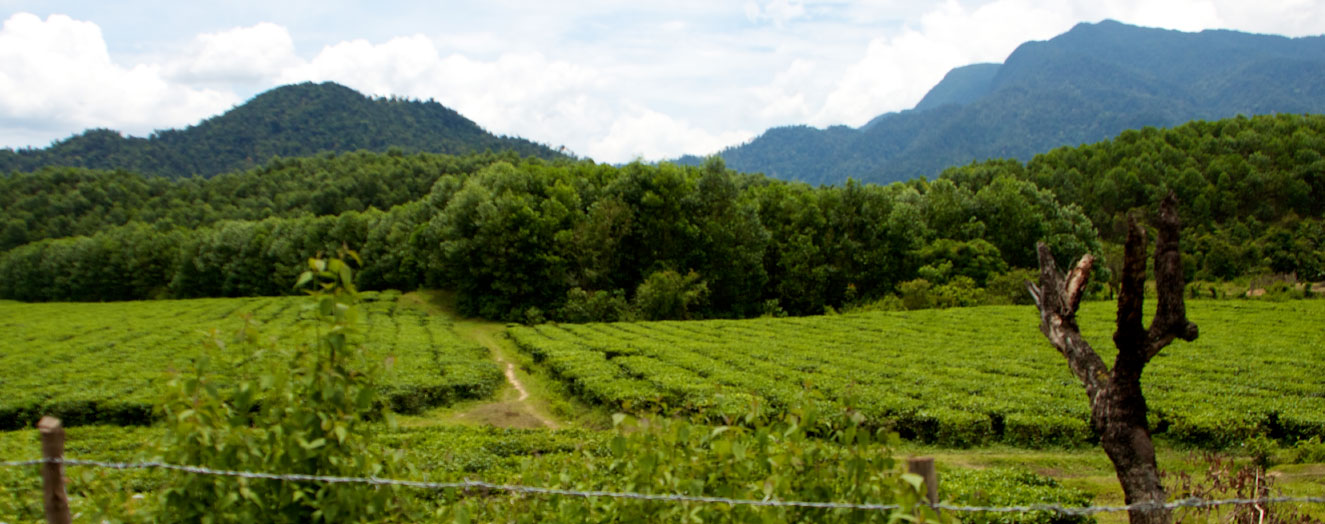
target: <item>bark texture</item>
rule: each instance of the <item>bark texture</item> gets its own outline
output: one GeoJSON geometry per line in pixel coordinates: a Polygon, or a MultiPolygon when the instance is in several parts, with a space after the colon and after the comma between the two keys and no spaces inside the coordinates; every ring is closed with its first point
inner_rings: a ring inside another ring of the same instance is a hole
{"type": "MultiPolygon", "coordinates": [[[[1174,195],[1170,193],[1161,204],[1157,225],[1158,237],[1154,260],[1158,307],[1149,329],[1143,326],[1142,315],[1146,274],[1147,231],[1130,216],[1118,302],[1114,342],[1119,352],[1111,370],[1081,335],[1075,317],[1080,299],[1096,259],[1086,254],[1065,277],[1058,269],[1049,248],[1042,242],[1037,247],[1040,272],[1038,285],[1027,283],[1041,314],[1041,331],[1066,359],[1071,370],[1083,383],[1090,402],[1093,428],[1100,437],[1101,445],[1113,463],[1128,504],[1164,504],[1166,495],[1160,483],[1153,445],[1147,423],[1148,410],[1141,388],[1142,371],[1151,358],[1175,339],[1194,340],[1198,335],[1197,326],[1186,319],[1183,297],[1184,286],[1178,239],[1179,226],[1174,195]]],[[[1138,508],[1129,511],[1130,523],[1165,524],[1171,522],[1171,512],[1163,509],[1138,508]]]]}

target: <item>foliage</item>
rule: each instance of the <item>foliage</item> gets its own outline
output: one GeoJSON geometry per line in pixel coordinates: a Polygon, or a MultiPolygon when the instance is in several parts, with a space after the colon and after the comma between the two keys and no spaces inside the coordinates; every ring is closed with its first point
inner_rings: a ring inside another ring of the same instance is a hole
{"type": "MultiPolygon", "coordinates": [[[[969,506],[1004,507],[1039,504],[1054,504],[1066,507],[1076,506],[1081,507],[1088,506],[1092,503],[1091,495],[1085,491],[1063,487],[1055,480],[1037,475],[1029,471],[1006,468],[993,468],[981,470],[967,469],[947,470],[940,473],[940,481],[944,491],[944,496],[950,503],[969,506]]],[[[1095,519],[1088,516],[1070,516],[1048,511],[1033,511],[1022,513],[975,513],[963,514],[962,521],[967,524],[1061,524],[1094,523],[1095,519]]]]}
{"type": "MultiPolygon", "coordinates": [[[[531,461],[559,461],[563,456],[600,457],[606,454],[607,432],[578,430],[527,430],[463,426],[437,427],[391,426],[381,419],[368,422],[357,437],[369,440],[374,448],[399,450],[403,462],[419,466],[396,471],[399,479],[445,481],[476,477],[502,482],[512,479],[531,461]]],[[[103,519],[113,522],[148,520],[158,515],[161,493],[178,474],[159,470],[114,470],[84,467],[69,467],[67,484],[74,513],[98,521],[103,519]]],[[[149,427],[85,426],[67,428],[66,451],[70,458],[119,462],[131,462],[158,459],[156,446],[167,434],[163,424],[149,427]]],[[[0,468],[0,517],[9,522],[44,522],[40,478],[37,468],[0,468]]],[[[29,460],[41,449],[36,429],[0,432],[0,460],[29,460]]],[[[433,506],[439,501],[413,489],[416,505],[433,506]]]]}
{"type": "Polygon", "coordinates": [[[930,293],[933,286],[931,282],[922,278],[918,278],[913,280],[901,283],[899,287],[899,291],[902,306],[907,310],[928,309],[934,307],[934,301],[930,293]]]}
{"type": "Polygon", "coordinates": [[[1007,271],[1008,267],[997,247],[980,237],[966,242],[949,239],[938,239],[921,249],[918,257],[921,263],[926,264],[918,271],[921,277],[936,283],[943,283],[952,277],[962,276],[972,280],[977,285],[983,287],[991,277],[1007,271]]]}
{"type": "Polygon", "coordinates": [[[629,304],[620,291],[610,293],[606,291],[586,291],[577,287],[567,292],[566,304],[560,309],[558,316],[560,321],[573,323],[598,321],[611,322],[629,320],[632,314],[629,304]]]}
{"type": "MultiPolygon", "coordinates": [[[[367,424],[362,435],[376,446],[401,451],[403,460],[419,467],[398,472],[401,479],[443,481],[478,478],[499,483],[538,483],[574,488],[626,489],[626,481],[643,476],[640,465],[654,462],[655,471],[708,471],[722,489],[753,490],[752,499],[765,497],[758,478],[776,477],[779,499],[812,500],[821,495],[844,502],[853,488],[862,501],[872,492],[887,496],[889,491],[914,489],[897,481],[898,473],[884,441],[875,434],[843,442],[854,423],[848,418],[818,416],[820,423],[791,428],[784,419],[759,422],[767,417],[754,417],[759,428],[731,426],[725,429],[663,419],[623,420],[614,431],[528,430],[459,426],[390,427],[380,421],[367,424]],[[881,480],[852,488],[847,473],[864,468],[874,471],[881,480]],[[777,470],[757,465],[757,456],[788,461],[777,470]],[[747,464],[740,463],[731,453],[718,453],[728,446],[734,451],[743,446],[747,464]],[[831,492],[795,493],[784,490],[819,487],[831,492]],[[762,445],[755,437],[761,431],[768,437],[762,445]],[[625,446],[612,447],[619,436],[625,446]],[[635,455],[642,460],[627,464],[635,455]],[[687,439],[676,439],[684,430],[687,439]],[[664,449],[652,449],[664,441],[664,449]],[[819,463],[805,462],[817,456],[819,463]]],[[[153,518],[162,490],[177,474],[158,470],[110,470],[71,467],[69,489],[74,510],[88,518],[127,521],[153,518]]],[[[557,520],[563,509],[576,516],[591,513],[608,519],[608,503],[539,497],[523,498],[511,494],[471,491],[467,493],[442,493],[436,496],[413,490],[419,509],[435,513],[434,520],[468,513],[472,521],[557,520]]],[[[1020,471],[998,470],[996,474],[948,469],[941,471],[941,496],[951,504],[975,504],[1001,495],[1014,505],[1050,500],[1072,505],[1076,492],[1020,471]]],[[[149,457],[153,443],[162,439],[165,427],[82,426],[68,429],[67,448],[72,458],[131,462],[149,457]]],[[[0,473],[0,512],[12,522],[42,521],[40,479],[36,469],[3,469],[0,473]]],[[[0,433],[0,460],[27,460],[40,447],[35,429],[0,433]]],[[[688,508],[727,521],[748,513],[774,519],[781,511],[696,504],[688,508]]],[[[842,519],[846,517],[806,510],[793,510],[781,519],[812,518],[842,519]]],[[[623,515],[645,508],[678,511],[665,505],[615,504],[623,515]]],[[[667,488],[652,478],[632,489],[667,488]]]]}
{"type": "Polygon", "coordinates": [[[902,519],[923,519],[930,522],[954,521],[952,515],[941,515],[924,505],[919,476],[899,474],[897,464],[873,433],[860,426],[861,417],[829,417],[806,404],[767,422],[757,409],[746,411],[743,426],[704,426],[664,417],[636,419],[619,414],[604,457],[568,456],[561,460],[529,462],[517,478],[523,483],[560,489],[621,491],[762,500],[804,500],[902,505],[900,510],[884,511],[843,510],[682,502],[656,502],[614,498],[536,497],[505,495],[466,498],[444,508],[443,516],[459,520],[533,522],[551,520],[585,522],[808,522],[892,522],[902,519]],[[592,466],[582,467],[588,458],[592,466]]]}
{"type": "MultiPolygon", "coordinates": [[[[142,496],[134,497],[135,493],[151,493],[159,489],[165,477],[160,471],[66,468],[67,488],[72,514],[100,521],[98,517],[108,517],[112,522],[145,515],[151,505],[142,496]]],[[[150,453],[153,444],[161,435],[160,428],[105,426],[66,427],[65,456],[85,460],[128,461],[150,453]]],[[[41,479],[38,468],[0,468],[0,517],[7,522],[45,522],[41,479]]],[[[40,456],[40,438],[36,429],[0,432],[0,460],[30,460],[40,456]]]]}
{"type": "Polygon", "coordinates": [[[461,313],[522,322],[533,309],[555,320],[574,288],[618,294],[631,303],[649,276],[669,269],[700,274],[708,291],[686,314],[705,317],[748,317],[763,314],[770,299],[788,314],[809,314],[883,296],[950,251],[963,257],[951,272],[981,280],[1025,254],[993,247],[1012,243],[976,226],[1016,218],[1018,237],[1042,234],[1088,248],[1094,233],[1087,222],[1025,182],[1007,181],[983,200],[954,185],[949,192],[981,206],[949,208],[927,202],[929,194],[908,186],[879,187],[856,184],[818,189],[729,172],[717,161],[700,168],[635,164],[620,167],[486,155],[460,158],[425,155],[400,156],[360,153],[311,159],[279,160],[252,172],[167,183],[124,174],[58,171],[9,175],[19,197],[10,208],[18,246],[0,255],[0,296],[28,300],[124,300],[144,298],[288,294],[286,282],[300,274],[296,261],[346,245],[361,245],[368,261],[356,283],[366,289],[455,288],[461,313]],[[949,221],[949,217],[979,210],[975,223],[949,221]],[[52,240],[45,235],[86,235],[52,240]]]}
{"type": "Polygon", "coordinates": [[[690,318],[690,311],[699,306],[709,293],[707,283],[699,279],[699,275],[692,271],[683,276],[672,270],[667,270],[653,273],[641,283],[635,294],[634,305],[643,319],[650,320],[682,320],[690,318]]]}
{"type": "Polygon", "coordinates": [[[361,151],[296,158],[275,158],[256,168],[226,172],[209,178],[197,177],[171,179],[140,173],[59,167],[0,175],[0,251],[47,238],[86,236],[127,224],[141,224],[162,233],[179,227],[193,229],[227,220],[256,221],[271,217],[288,218],[335,215],[374,208],[385,210],[420,199],[442,175],[471,173],[497,161],[519,161],[514,153],[488,153],[459,156],[432,154],[393,155],[361,151]]]}
{"type": "MultiPolygon", "coordinates": [[[[737,415],[749,398],[757,399],[775,413],[790,406],[807,386],[814,401],[853,409],[864,415],[867,427],[890,428],[908,438],[962,447],[995,441],[1030,447],[1078,446],[1093,440],[1075,381],[1054,351],[1045,345],[1024,305],[957,309],[861,313],[822,317],[627,323],[518,327],[508,330],[513,341],[568,385],[570,392],[588,402],[634,413],[662,412],[718,422],[737,415]]],[[[1284,323],[1283,317],[1318,314],[1325,305],[1316,300],[1290,304],[1242,301],[1191,301],[1187,312],[1196,321],[1224,327],[1205,334],[1195,348],[1164,353],[1148,366],[1145,385],[1154,431],[1165,438],[1204,448],[1231,447],[1259,434],[1288,442],[1325,435],[1325,402],[1319,397],[1325,370],[1320,368],[1321,327],[1309,322],[1284,323]]],[[[1087,337],[1100,338],[1112,333],[1114,312],[1106,302],[1086,302],[1078,319],[1087,337]]]]}
{"type": "Polygon", "coordinates": [[[1294,463],[1318,463],[1325,462],[1325,443],[1322,443],[1321,436],[1314,436],[1309,439],[1299,440],[1294,446],[1292,455],[1294,463]]]}
{"type": "MultiPolygon", "coordinates": [[[[299,336],[301,311],[299,297],[266,297],[247,299],[206,299],[96,304],[38,304],[0,303],[0,329],[13,335],[0,349],[0,369],[4,369],[0,392],[0,428],[9,429],[30,426],[42,413],[59,416],[67,426],[95,423],[146,424],[152,421],[152,403],[165,369],[182,369],[199,351],[192,341],[219,321],[234,322],[242,317],[270,336],[289,339],[299,336]]],[[[387,375],[390,380],[381,389],[382,398],[398,411],[411,412],[460,400],[488,397],[504,379],[483,347],[452,334],[447,320],[401,304],[399,292],[361,292],[363,329],[374,342],[365,349],[373,361],[395,361],[387,375]]],[[[239,379],[238,370],[225,366],[212,366],[213,380],[224,383],[239,379]]],[[[210,334],[210,338],[230,345],[239,334],[228,330],[210,334]]],[[[276,353],[259,354],[253,365],[261,366],[278,361],[276,353]]],[[[242,355],[233,349],[213,358],[240,360],[242,355]]]]}
{"type": "Polygon", "coordinates": [[[1035,281],[1038,277],[1037,271],[1032,269],[1016,269],[990,277],[986,288],[987,298],[991,304],[1033,305],[1033,298],[1027,290],[1026,283],[1035,281]]]}
{"type": "MultiPolygon", "coordinates": [[[[403,467],[394,454],[381,452],[365,434],[367,419],[379,416],[376,365],[365,357],[356,291],[348,264],[340,259],[309,259],[309,271],[302,275],[295,287],[313,284],[310,305],[313,341],[287,351],[278,340],[268,343],[250,326],[244,327],[245,342],[256,345],[255,350],[282,352],[286,358],[267,362],[259,369],[249,369],[236,381],[219,382],[211,370],[212,356],[203,355],[169,381],[159,407],[166,429],[161,451],[163,461],[215,469],[330,476],[398,477],[403,467]]],[[[347,483],[303,483],[182,474],[168,482],[161,495],[161,519],[170,521],[271,522],[360,522],[402,512],[405,499],[397,488],[347,483]]],[[[242,361],[221,364],[227,366],[249,367],[242,361]]],[[[221,350],[224,343],[212,340],[213,349],[221,350]]]]}
{"type": "MultiPolygon", "coordinates": [[[[1325,154],[1325,117],[1280,115],[1188,124],[1175,129],[1126,132],[1111,141],[1050,152],[1025,164],[999,159],[948,170],[940,179],[882,186],[854,183],[817,188],[731,172],[716,158],[700,167],[634,164],[615,167],[585,161],[522,159],[507,153],[462,157],[360,153],[276,160],[248,172],[169,182],[139,175],[66,169],[0,175],[0,239],[12,248],[0,254],[0,297],[28,300],[109,300],[286,294],[304,259],[346,245],[362,245],[367,262],[356,282],[362,289],[454,288],[462,314],[512,321],[543,319],[620,320],[617,297],[631,304],[649,276],[668,271],[699,273],[709,293],[685,314],[702,318],[753,317],[776,311],[803,316],[879,300],[918,278],[930,283],[929,305],[1023,302],[1027,297],[1013,273],[1034,266],[1034,243],[1045,240],[1064,265],[1085,251],[1105,255],[1100,268],[1114,267],[1123,212],[1151,207],[1171,187],[1183,197],[1183,247],[1187,281],[1214,281],[1278,273],[1303,282],[1325,275],[1325,213],[1314,151],[1325,154]],[[597,296],[593,309],[572,300],[575,287],[597,296]]],[[[1099,282],[1116,277],[1102,268],[1099,282]]],[[[1296,296],[1295,288],[1271,297],[1296,296]]]]}

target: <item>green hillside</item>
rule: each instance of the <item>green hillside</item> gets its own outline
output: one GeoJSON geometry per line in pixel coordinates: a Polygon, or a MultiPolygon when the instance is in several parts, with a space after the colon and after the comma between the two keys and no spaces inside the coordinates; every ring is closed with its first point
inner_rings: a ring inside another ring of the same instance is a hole
{"type": "Polygon", "coordinates": [[[492,135],[460,114],[436,102],[389,98],[371,98],[336,83],[305,83],[274,88],[222,114],[184,129],[158,131],[147,138],[127,137],[107,128],[90,130],[40,149],[0,150],[0,172],[33,171],[49,165],[126,171],[176,178],[200,175],[204,177],[261,166],[273,158],[311,156],[324,152],[389,151],[465,154],[489,151],[513,151],[520,155],[550,158],[561,156],[550,148],[519,138],[492,135]]]}

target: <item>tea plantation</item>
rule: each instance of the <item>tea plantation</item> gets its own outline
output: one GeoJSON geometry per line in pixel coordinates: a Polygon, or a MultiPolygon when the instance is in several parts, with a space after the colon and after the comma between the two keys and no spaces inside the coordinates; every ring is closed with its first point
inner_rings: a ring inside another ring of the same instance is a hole
{"type": "MultiPolygon", "coordinates": [[[[820,403],[858,410],[875,425],[896,430],[904,436],[948,446],[970,446],[998,440],[1018,446],[1075,445],[1091,440],[1084,390],[1068,370],[1065,360],[1043,339],[1033,307],[999,306],[890,313],[731,321],[628,323],[517,327],[508,332],[517,345],[544,363],[584,400],[628,411],[664,411],[719,421],[741,412],[752,402],[784,407],[805,393],[820,403]]],[[[1147,369],[1144,384],[1154,430],[1176,441],[1215,449],[1237,444],[1256,434],[1289,441],[1325,435],[1325,327],[1325,302],[1192,301],[1188,316],[1202,327],[1197,342],[1167,347],[1147,369]]],[[[1100,301],[1083,305],[1080,322],[1086,335],[1109,364],[1112,360],[1113,304],[1100,301]]]]}
{"type": "MultiPolygon", "coordinates": [[[[314,337],[300,319],[308,299],[301,297],[261,297],[253,298],[91,303],[28,303],[0,302],[0,331],[6,332],[0,351],[0,430],[28,427],[42,414],[55,414],[68,425],[95,423],[144,424],[151,421],[153,400],[170,369],[186,369],[190,360],[205,355],[215,361],[211,367],[223,376],[241,373],[256,360],[280,358],[271,352],[254,354],[235,344],[240,329],[256,329],[264,337],[276,337],[288,344],[314,337]],[[210,355],[201,342],[209,336],[230,349],[210,355]]],[[[398,292],[363,293],[367,357],[392,363],[383,382],[387,399],[397,412],[411,412],[461,399],[487,397],[503,381],[500,370],[490,361],[486,348],[454,336],[447,319],[401,304],[398,292]]]]}

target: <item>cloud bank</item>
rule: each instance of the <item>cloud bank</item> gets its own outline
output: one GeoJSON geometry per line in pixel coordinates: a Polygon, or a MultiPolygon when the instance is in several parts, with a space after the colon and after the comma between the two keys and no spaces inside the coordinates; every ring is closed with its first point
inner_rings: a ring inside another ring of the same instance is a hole
{"type": "MultiPolygon", "coordinates": [[[[390,19],[373,26],[373,13],[352,11],[337,19],[318,19],[320,41],[310,42],[299,22],[252,6],[252,23],[194,31],[189,38],[142,54],[112,52],[135,44],[106,38],[98,22],[59,14],[11,13],[0,30],[0,146],[40,146],[92,127],[107,127],[140,136],[162,128],[182,127],[224,111],[257,92],[290,82],[335,81],[371,95],[433,99],[453,108],[494,133],[521,136],[606,162],[670,158],[686,153],[705,154],[748,140],[768,127],[795,124],[859,126],[880,113],[910,108],[951,68],[977,62],[1001,62],[1020,42],[1050,38],[1081,22],[1110,18],[1134,24],[1191,31],[1215,27],[1299,36],[1325,33],[1325,9],[1310,0],[1243,2],[1207,0],[1143,1],[953,0],[925,3],[873,0],[844,3],[785,0],[751,0],[741,4],[645,1],[627,7],[591,0],[560,6],[505,0],[431,16],[428,10],[409,13],[420,26],[432,24],[438,29],[391,33],[403,20],[390,19]]],[[[178,9],[206,9],[182,3],[178,9]]]]}

